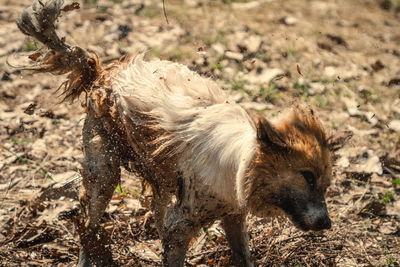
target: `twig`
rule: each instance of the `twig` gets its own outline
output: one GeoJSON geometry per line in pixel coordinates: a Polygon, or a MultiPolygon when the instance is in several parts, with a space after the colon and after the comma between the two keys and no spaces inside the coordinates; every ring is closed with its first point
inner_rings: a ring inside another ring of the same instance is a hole
{"type": "Polygon", "coordinates": [[[370,178],[366,184],[365,183],[366,187],[366,188],[359,198],[356,201],[355,200],[351,206],[350,203],[346,203],[347,207],[347,208],[344,209],[343,214],[347,213],[350,208],[356,206],[364,197],[370,189],[369,184],[370,186],[370,178]]]}
{"type": "Polygon", "coordinates": [[[128,227],[128,231],[130,235],[131,235],[134,240],[135,238],[135,236],[132,230],[132,228],[130,224],[131,223],[127,223],[128,227]]]}
{"type": "Polygon", "coordinates": [[[163,6],[163,13],[166,20],[167,24],[169,24],[168,18],[166,12],[165,4],[165,0],[162,0],[163,6]]]}
{"type": "Polygon", "coordinates": [[[214,249],[208,250],[201,252],[195,254],[189,255],[189,257],[194,258],[199,256],[213,253],[214,255],[214,253],[230,251],[230,248],[219,248],[216,250],[214,249]]]}
{"type": "Polygon", "coordinates": [[[293,240],[304,237],[304,235],[299,235],[297,236],[291,237],[277,242],[279,243],[277,244],[282,245],[284,243],[288,243],[293,240]]]}
{"type": "Polygon", "coordinates": [[[71,236],[73,236],[72,232],[70,232],[68,228],[63,224],[58,224],[60,227],[64,229],[64,231],[65,231],[71,236]]]}
{"type": "Polygon", "coordinates": [[[400,176],[394,173],[395,172],[389,169],[391,168],[384,166],[384,168],[389,174],[393,176],[393,178],[397,179],[400,178],[400,176]]]}

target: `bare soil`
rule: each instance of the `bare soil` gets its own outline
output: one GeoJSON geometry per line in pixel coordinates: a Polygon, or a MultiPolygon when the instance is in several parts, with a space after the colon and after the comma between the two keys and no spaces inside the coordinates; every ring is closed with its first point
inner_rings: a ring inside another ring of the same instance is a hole
{"type": "MultiPolygon", "coordinates": [[[[57,23],[59,32],[71,44],[77,44],[96,53],[104,64],[127,54],[133,55],[146,50],[148,58],[157,57],[186,64],[203,75],[213,78],[239,103],[257,109],[269,118],[297,98],[313,106],[329,132],[352,130],[355,136],[338,155],[334,171],[335,175],[327,195],[327,204],[334,225],[331,230],[318,233],[305,233],[298,230],[286,219],[264,219],[248,216],[251,251],[256,266],[399,266],[400,258],[400,19],[399,1],[347,0],[258,0],[253,1],[191,0],[166,0],[167,23],[162,11],[162,2],[150,0],[102,0],[81,2],[81,9],[64,14],[57,23]]],[[[79,249],[77,234],[73,221],[77,206],[75,185],[70,189],[62,185],[78,177],[82,152],[81,132],[84,114],[80,101],[60,104],[56,90],[65,77],[23,72],[14,67],[22,64],[41,46],[22,35],[14,23],[23,8],[31,4],[30,0],[0,0],[0,266],[74,266],[79,249]]],[[[153,219],[141,194],[140,181],[124,170],[120,192],[116,190],[113,200],[104,217],[104,224],[112,234],[114,257],[122,266],[160,266],[161,246],[155,231],[153,219]]],[[[230,250],[217,221],[212,227],[203,228],[193,241],[186,262],[188,266],[230,266],[230,250]]]]}

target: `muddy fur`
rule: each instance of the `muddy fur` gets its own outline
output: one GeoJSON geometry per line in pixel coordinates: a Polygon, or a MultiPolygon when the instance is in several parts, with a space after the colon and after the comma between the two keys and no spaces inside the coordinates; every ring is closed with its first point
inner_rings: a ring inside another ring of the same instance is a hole
{"type": "MultiPolygon", "coordinates": [[[[164,266],[183,266],[188,243],[198,232],[201,227],[220,218],[232,251],[232,261],[237,266],[252,266],[247,238],[245,217],[248,212],[261,216],[288,215],[297,226],[304,230],[320,230],[329,228],[331,224],[324,200],[324,194],[330,182],[332,170],[331,150],[334,144],[336,150],[343,143],[332,136],[328,138],[321,124],[311,109],[295,103],[274,120],[269,121],[256,112],[244,109],[229,99],[223,91],[212,80],[202,77],[180,64],[159,60],[145,61],[142,54],[115,62],[107,66],[101,66],[96,57],[79,48],[61,44],[55,47],[45,43],[51,50],[33,67],[25,69],[69,75],[61,88],[65,100],[74,100],[85,92],[87,115],[83,130],[84,160],[82,164],[82,174],[81,215],[77,222],[82,247],[78,266],[113,266],[108,233],[100,226],[100,220],[120,179],[120,166],[127,167],[150,185],[153,193],[151,206],[160,238],[164,246],[164,266]],[[171,203],[174,195],[177,202],[171,203]]],[[[28,22],[23,29],[40,40],[60,40],[51,35],[56,33],[31,31],[28,22]]],[[[23,13],[25,20],[43,15],[37,5],[33,14],[29,9],[23,13]]],[[[61,4],[51,5],[52,1],[47,1],[42,10],[60,12],[61,4]]]]}

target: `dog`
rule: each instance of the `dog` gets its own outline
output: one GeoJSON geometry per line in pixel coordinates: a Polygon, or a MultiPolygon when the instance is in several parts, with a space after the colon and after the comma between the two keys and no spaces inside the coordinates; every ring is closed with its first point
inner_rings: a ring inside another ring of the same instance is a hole
{"type": "Polygon", "coordinates": [[[250,213],[263,217],[285,213],[297,227],[305,231],[329,229],[331,224],[324,197],[332,176],[333,151],[344,145],[344,140],[328,136],[313,110],[303,105],[296,104],[272,120],[268,120],[258,112],[247,110],[235,103],[210,79],[202,77],[181,64],[159,60],[145,61],[142,54],[114,62],[107,66],[102,66],[96,56],[77,46],[71,47],[58,37],[55,31],[54,22],[61,13],[77,8],[76,4],[62,8],[63,0],[50,0],[44,3],[35,0],[32,6],[26,9],[16,22],[24,34],[32,36],[46,45],[50,49],[36,61],[36,65],[23,69],[69,75],[60,88],[65,101],[75,101],[81,94],[85,94],[86,119],[83,128],[84,159],[82,166],[81,216],[76,222],[82,247],[77,266],[114,266],[110,246],[110,237],[100,224],[100,220],[120,180],[121,166],[132,171],[152,187],[151,209],[155,218],[156,226],[163,245],[163,265],[168,266],[183,266],[189,243],[202,226],[220,219],[232,252],[232,263],[238,266],[252,266],[246,230],[246,215],[250,213]]]}

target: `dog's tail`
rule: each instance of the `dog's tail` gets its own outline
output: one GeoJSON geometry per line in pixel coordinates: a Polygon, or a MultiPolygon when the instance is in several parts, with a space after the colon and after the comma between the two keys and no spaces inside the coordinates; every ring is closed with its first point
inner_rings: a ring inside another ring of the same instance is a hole
{"type": "Polygon", "coordinates": [[[36,39],[45,45],[49,49],[43,54],[37,52],[28,57],[35,62],[34,65],[26,66],[22,67],[23,70],[32,70],[36,72],[48,72],[57,75],[68,74],[67,79],[59,88],[63,97],[63,101],[72,101],[79,97],[82,92],[88,92],[102,70],[97,57],[77,46],[71,46],[65,43],[64,39],[60,39],[57,35],[54,24],[56,20],[62,12],[67,12],[79,8],[79,4],[75,2],[69,5],[63,6],[64,0],[34,0],[33,4],[24,10],[22,14],[18,17],[16,22],[21,32],[36,39]]]}

